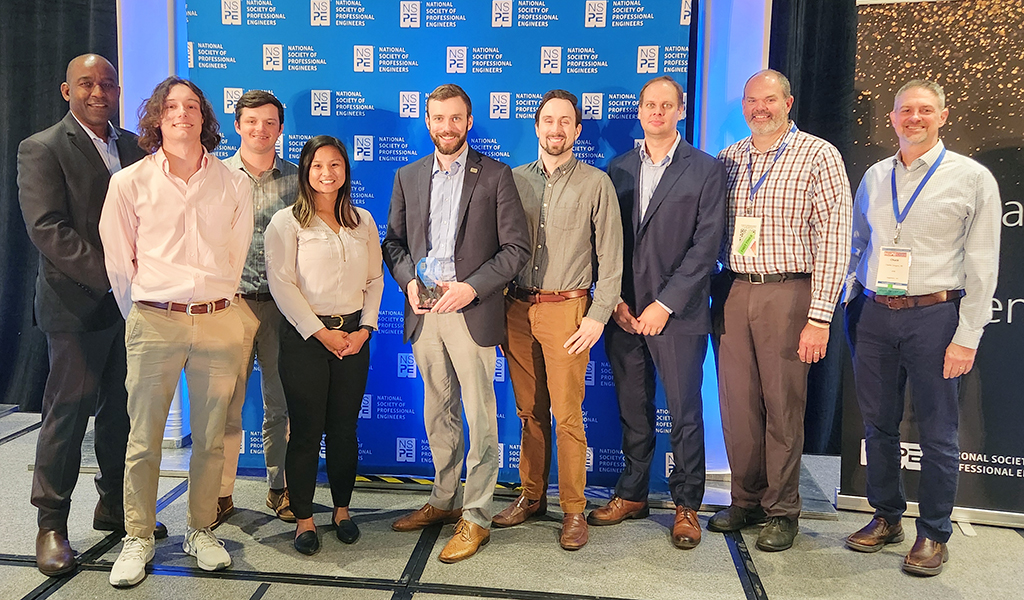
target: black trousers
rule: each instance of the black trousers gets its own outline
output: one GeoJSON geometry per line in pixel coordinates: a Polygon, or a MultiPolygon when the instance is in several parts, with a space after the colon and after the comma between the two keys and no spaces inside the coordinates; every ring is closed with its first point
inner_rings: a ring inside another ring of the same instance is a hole
{"type": "Polygon", "coordinates": [[[80,473],[82,444],[89,418],[95,408],[95,451],[100,469],[94,480],[100,497],[96,515],[115,523],[123,522],[123,485],[126,446],[130,425],[127,412],[126,373],[126,358],[124,338],[124,322],[119,320],[114,326],[96,332],[49,332],[47,336],[50,369],[42,401],[42,424],[38,438],[31,496],[31,503],[38,508],[38,527],[66,531],[72,493],[80,473]]]}
{"type": "Polygon", "coordinates": [[[616,495],[631,501],[641,501],[647,499],[651,469],[655,448],[655,375],[659,377],[665,389],[667,406],[672,419],[670,438],[675,464],[667,482],[675,505],[699,510],[704,496],[706,473],[701,391],[704,359],[707,351],[708,336],[643,336],[628,333],[611,321],[605,331],[605,346],[615,382],[623,434],[622,448],[625,460],[625,468],[616,485],[616,495]]]}
{"type": "Polygon", "coordinates": [[[304,519],[313,517],[313,503],[322,437],[325,437],[327,473],[335,508],[349,506],[355,479],[358,460],[357,422],[369,370],[369,341],[357,354],[340,359],[329,351],[314,336],[304,340],[292,325],[284,323],[281,329],[279,369],[288,407],[290,431],[285,463],[292,510],[297,518],[304,519]]]}

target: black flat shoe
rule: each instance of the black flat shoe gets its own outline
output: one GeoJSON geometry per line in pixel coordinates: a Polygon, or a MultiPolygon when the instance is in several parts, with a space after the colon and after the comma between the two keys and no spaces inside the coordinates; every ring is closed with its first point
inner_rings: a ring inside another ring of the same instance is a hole
{"type": "Polygon", "coordinates": [[[320,549],[320,539],[315,530],[307,531],[300,534],[294,539],[293,546],[300,553],[309,556],[316,554],[320,549]]]}
{"type": "Polygon", "coordinates": [[[360,538],[360,531],[356,524],[350,519],[345,519],[335,524],[337,537],[341,542],[348,544],[353,544],[360,538]]]}

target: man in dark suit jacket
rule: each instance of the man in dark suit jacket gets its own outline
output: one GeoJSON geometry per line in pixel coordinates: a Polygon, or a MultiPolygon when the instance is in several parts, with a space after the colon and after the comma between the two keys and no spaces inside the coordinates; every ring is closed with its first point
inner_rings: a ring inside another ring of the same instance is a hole
{"type": "Polygon", "coordinates": [[[472,125],[471,100],[458,85],[445,84],[428,95],[426,122],[437,151],[400,169],[396,175],[383,251],[390,273],[408,295],[405,312],[405,341],[412,341],[413,352],[424,381],[424,420],[435,467],[435,479],[430,499],[424,507],[392,523],[396,531],[414,531],[434,523],[458,521],[455,535],[438,557],[444,562],[455,562],[473,555],[488,539],[492,516],[490,506],[499,466],[496,409],[493,381],[496,346],[505,340],[504,288],[529,259],[529,237],[524,213],[510,168],[469,148],[465,138],[472,125]],[[435,261],[444,292],[432,307],[421,306],[416,264],[424,257],[435,261]],[[470,444],[465,491],[460,482],[464,448],[461,414],[464,407],[468,421],[470,444]]]}
{"type": "Polygon", "coordinates": [[[703,367],[711,325],[709,302],[710,278],[722,240],[725,223],[725,171],[716,159],[690,146],[678,133],[675,126],[684,113],[683,88],[668,76],[651,79],[641,91],[638,116],[645,134],[643,144],[611,161],[608,172],[618,195],[624,231],[624,255],[621,299],[606,330],[606,348],[615,380],[622,424],[625,465],[611,502],[588,515],[591,525],[612,525],[628,518],[645,518],[648,514],[647,494],[655,445],[655,369],[664,387],[672,424],[670,437],[675,466],[669,478],[669,488],[677,511],[671,539],[677,547],[688,549],[699,544],[701,536],[696,512],[701,505],[705,486],[705,464],[701,390],[703,367]]]}
{"type": "Polygon", "coordinates": [[[97,226],[111,173],[144,157],[134,134],[109,124],[117,110],[120,90],[116,71],[105,58],[89,53],[71,60],[61,92],[71,111],[56,125],[23,140],[18,151],[19,200],[30,238],[40,252],[34,303],[35,324],[47,335],[50,369],[44,392],[32,490],[32,504],[38,508],[37,567],[46,575],[57,576],[73,569],[76,561],[67,539],[67,521],[72,492],[79,476],[82,440],[95,405],[95,450],[100,469],[94,480],[100,497],[94,513],[93,528],[106,531],[123,531],[123,475],[129,422],[126,409],[124,323],[109,287],[97,226]]]}

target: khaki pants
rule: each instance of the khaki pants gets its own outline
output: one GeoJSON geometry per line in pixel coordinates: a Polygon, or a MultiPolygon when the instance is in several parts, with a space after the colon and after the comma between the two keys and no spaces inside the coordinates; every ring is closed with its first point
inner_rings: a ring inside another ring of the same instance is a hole
{"type": "Polygon", "coordinates": [[[124,487],[125,525],[128,536],[149,537],[154,530],[163,433],[171,401],[183,368],[188,386],[192,449],[189,471],[187,526],[197,529],[207,527],[215,520],[218,493],[224,458],[223,440],[227,410],[243,359],[244,327],[236,306],[210,314],[193,316],[134,304],[128,315],[126,330],[128,412],[131,424],[126,454],[124,487]]]}
{"type": "Polygon", "coordinates": [[[546,494],[550,470],[551,450],[551,416],[555,418],[558,453],[558,481],[561,509],[566,513],[581,513],[586,505],[584,490],[586,483],[586,441],[582,411],[589,352],[571,355],[562,345],[576,331],[590,303],[588,296],[559,302],[533,304],[508,297],[506,303],[508,334],[506,356],[515,393],[517,413],[522,423],[522,442],[519,467],[523,493],[528,499],[537,500],[546,494]]]}
{"type": "Polygon", "coordinates": [[[498,475],[499,461],[495,395],[493,385],[495,362],[495,348],[478,346],[473,340],[462,313],[424,314],[422,327],[412,343],[413,353],[424,382],[424,422],[435,468],[435,478],[429,504],[446,511],[462,506],[464,518],[484,528],[490,528],[492,513],[490,506],[498,475]],[[465,454],[462,418],[463,408],[468,422],[470,449],[465,454]],[[467,474],[464,491],[460,479],[464,454],[467,474]]]}

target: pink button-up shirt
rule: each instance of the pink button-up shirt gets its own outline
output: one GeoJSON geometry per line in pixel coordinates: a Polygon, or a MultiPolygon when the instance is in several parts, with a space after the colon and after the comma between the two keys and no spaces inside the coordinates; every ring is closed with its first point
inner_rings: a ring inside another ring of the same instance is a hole
{"type": "Polygon", "coordinates": [[[205,151],[199,170],[186,182],[171,173],[162,149],[111,176],[99,224],[99,231],[104,250],[105,264],[112,290],[125,318],[133,301],[182,302],[203,302],[232,297],[236,293],[252,234],[253,221],[250,182],[242,172],[230,169],[205,151]]]}

